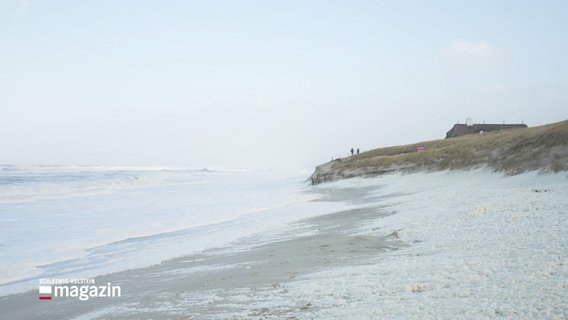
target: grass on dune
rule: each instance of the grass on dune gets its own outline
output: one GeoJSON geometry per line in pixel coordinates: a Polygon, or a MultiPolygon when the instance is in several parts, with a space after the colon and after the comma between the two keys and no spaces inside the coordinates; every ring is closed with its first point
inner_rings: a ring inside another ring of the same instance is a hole
{"type": "Polygon", "coordinates": [[[434,170],[473,168],[483,166],[489,166],[498,171],[504,171],[512,174],[535,169],[558,171],[568,170],[568,120],[558,123],[531,128],[521,128],[490,132],[447,139],[430,141],[407,145],[375,149],[335,162],[332,167],[333,171],[358,170],[367,173],[378,173],[398,168],[405,170],[421,170],[425,169],[434,170]],[[425,152],[415,152],[415,146],[426,146],[425,152]]]}

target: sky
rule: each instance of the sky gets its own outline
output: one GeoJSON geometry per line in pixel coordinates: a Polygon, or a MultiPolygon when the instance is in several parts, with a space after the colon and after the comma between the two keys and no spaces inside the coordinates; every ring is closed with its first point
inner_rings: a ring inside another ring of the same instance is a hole
{"type": "Polygon", "coordinates": [[[351,147],[363,150],[442,138],[455,123],[471,116],[478,123],[525,123],[531,126],[568,120],[568,1],[361,1],[357,0],[217,1],[78,1],[0,0],[0,164],[114,165],[187,167],[276,168],[311,168],[334,157],[347,155],[351,147]]]}

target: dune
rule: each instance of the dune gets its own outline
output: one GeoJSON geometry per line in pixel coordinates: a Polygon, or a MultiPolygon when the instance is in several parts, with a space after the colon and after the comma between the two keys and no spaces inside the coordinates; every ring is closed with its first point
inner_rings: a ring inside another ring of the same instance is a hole
{"type": "Polygon", "coordinates": [[[312,184],[316,184],[354,177],[367,177],[396,172],[428,172],[445,170],[472,169],[484,167],[510,175],[514,175],[529,171],[558,172],[568,170],[568,120],[557,123],[529,128],[520,128],[469,135],[453,138],[415,143],[413,144],[375,149],[345,158],[339,159],[317,166],[314,172],[309,178],[312,184]],[[417,152],[418,146],[421,151],[417,152]]]}

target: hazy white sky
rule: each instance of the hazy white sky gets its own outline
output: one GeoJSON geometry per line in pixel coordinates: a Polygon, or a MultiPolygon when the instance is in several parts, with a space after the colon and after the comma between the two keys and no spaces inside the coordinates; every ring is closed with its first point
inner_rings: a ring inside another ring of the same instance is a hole
{"type": "Polygon", "coordinates": [[[0,0],[0,163],[27,164],[165,165],[192,167],[311,167],[348,151],[351,147],[372,148],[442,138],[455,122],[470,116],[479,122],[522,122],[532,126],[568,119],[568,1],[256,1],[66,1],[0,0]]]}

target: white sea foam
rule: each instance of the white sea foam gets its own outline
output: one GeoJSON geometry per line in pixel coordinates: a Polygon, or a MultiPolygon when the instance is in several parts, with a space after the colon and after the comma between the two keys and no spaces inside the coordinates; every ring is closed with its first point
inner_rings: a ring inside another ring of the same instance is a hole
{"type": "MultiPolygon", "coordinates": [[[[125,206],[138,226],[147,226],[158,220],[170,226],[185,216],[180,208],[196,208],[202,210],[200,199],[181,200],[195,192],[207,203],[227,203],[206,214],[220,218],[221,223],[163,233],[145,230],[148,237],[132,237],[90,249],[85,260],[63,262],[41,271],[79,270],[81,266],[130,263],[141,265],[149,261],[136,253],[141,251],[158,259],[214,246],[222,246],[230,241],[248,236],[252,243],[262,244],[274,240],[315,234],[319,231],[303,224],[289,224],[304,217],[356,206],[379,205],[395,212],[358,228],[356,235],[386,236],[394,232],[405,245],[396,250],[379,252],[365,264],[343,265],[302,275],[267,288],[245,288],[186,291],[179,294],[165,291],[155,299],[164,302],[150,305],[121,303],[83,315],[76,319],[99,319],[152,313],[214,319],[258,317],[332,319],[568,319],[568,235],[568,180],[565,173],[540,175],[534,172],[510,177],[482,170],[400,175],[396,174],[369,179],[351,179],[315,187],[321,193],[347,195],[357,189],[368,187],[364,205],[345,197],[347,205],[306,202],[310,196],[298,193],[298,186],[291,187],[289,178],[260,176],[247,176],[246,192],[242,194],[242,177],[220,177],[223,198],[215,197],[215,182],[206,182],[199,186],[191,184],[132,190],[73,202],[86,207],[96,206],[97,202],[112,203],[113,213],[121,212],[121,197],[139,200],[150,197],[138,207],[125,206]],[[172,214],[172,220],[163,219],[155,212],[172,214]],[[243,208],[225,216],[225,208],[243,208]],[[197,310],[215,310],[206,314],[192,313],[197,310]]],[[[244,247],[226,247],[219,255],[247,249],[251,245],[244,241],[244,247]]],[[[92,221],[105,221],[114,217],[94,210],[96,218],[92,221]]],[[[101,235],[110,236],[123,231],[98,228],[101,235]]],[[[211,270],[223,270],[236,266],[211,264],[211,270]]],[[[208,272],[206,266],[178,272],[208,272]]],[[[117,215],[121,225],[128,225],[128,218],[117,215]]],[[[62,214],[67,219],[74,215],[62,214]]],[[[86,216],[79,221],[90,221],[86,216]]]]}
{"type": "MultiPolygon", "coordinates": [[[[568,315],[568,203],[568,180],[565,174],[540,175],[533,172],[508,178],[482,169],[468,172],[443,172],[424,174],[392,175],[374,179],[354,179],[347,183],[384,183],[388,187],[380,191],[403,194],[388,199],[398,213],[361,228],[361,234],[377,233],[388,234],[395,230],[408,247],[380,255],[368,265],[343,267],[310,274],[297,281],[284,285],[285,300],[297,306],[306,301],[312,302],[308,311],[311,318],[358,319],[490,319],[499,318],[522,319],[565,319],[568,315]]],[[[259,307],[278,308],[277,303],[273,303],[272,291],[265,296],[257,297],[259,307]]],[[[305,314],[298,312],[300,318],[305,314]]]]}

